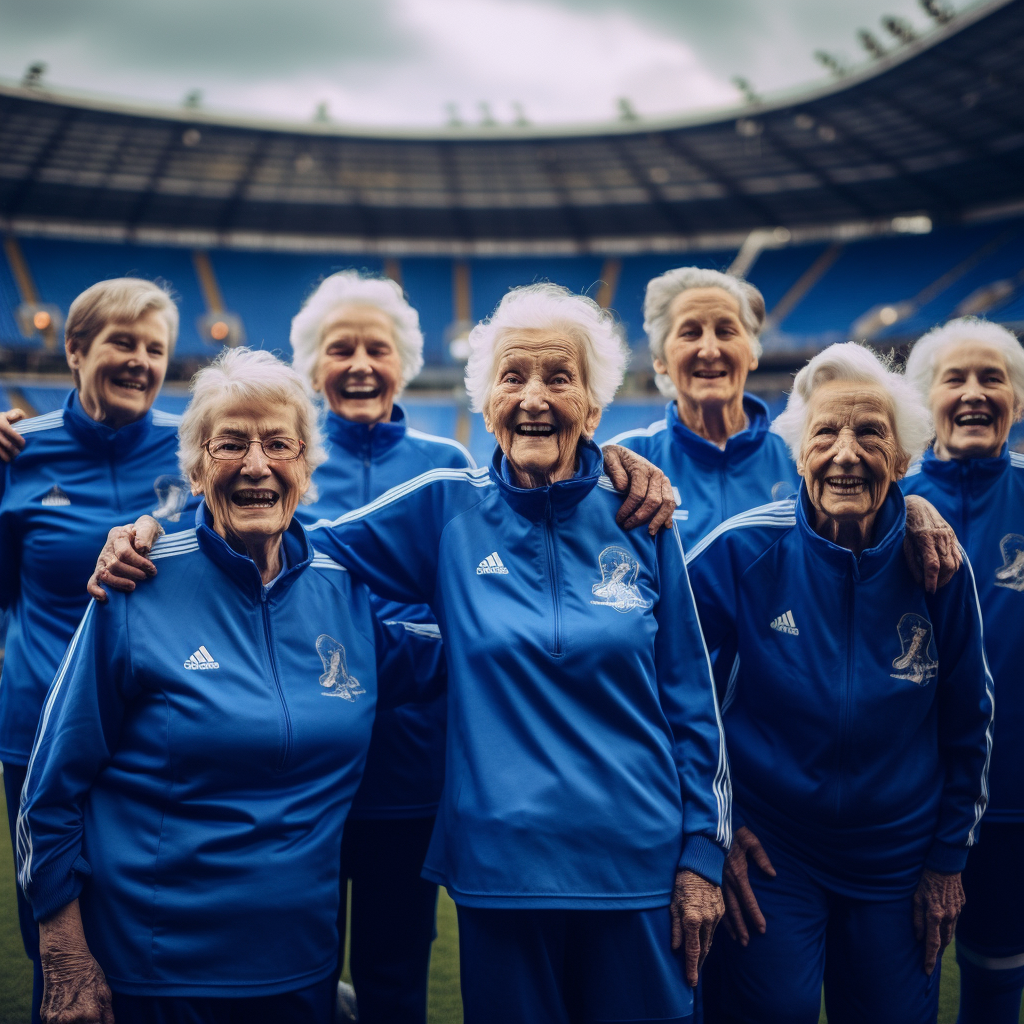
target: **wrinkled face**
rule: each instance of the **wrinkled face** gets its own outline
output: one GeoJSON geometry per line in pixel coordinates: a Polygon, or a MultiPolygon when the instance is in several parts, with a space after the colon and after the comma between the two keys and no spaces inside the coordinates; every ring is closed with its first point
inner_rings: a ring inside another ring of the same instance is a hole
{"type": "Polygon", "coordinates": [[[78,374],[80,402],[87,413],[94,418],[116,428],[138,420],[148,412],[160,389],[167,371],[170,346],[170,336],[167,322],[157,310],[150,310],[133,323],[114,322],[106,325],[93,340],[85,353],[73,339],[65,344],[68,364],[78,374]]]}
{"type": "Polygon", "coordinates": [[[1011,425],[1020,413],[1003,356],[995,347],[983,343],[967,341],[951,345],[939,354],[930,396],[930,403],[936,430],[936,451],[940,456],[957,459],[993,457],[999,454],[1008,437],[1011,425]]]}
{"type": "Polygon", "coordinates": [[[324,393],[331,410],[341,417],[355,422],[371,424],[390,420],[394,401],[401,381],[402,365],[394,335],[394,325],[390,316],[372,305],[342,304],[323,323],[317,368],[314,377],[315,389],[324,393]]]}
{"type": "MultiPolygon", "coordinates": [[[[237,461],[219,461],[204,452],[199,471],[192,479],[193,493],[204,495],[213,517],[215,530],[222,536],[244,540],[278,535],[288,527],[301,497],[309,487],[311,474],[304,454],[292,461],[277,461],[267,458],[259,444],[252,444],[243,458],[237,461]]],[[[250,439],[259,439],[271,446],[274,438],[300,439],[296,410],[288,404],[275,403],[254,411],[248,403],[224,406],[211,419],[206,440],[217,438],[233,439],[239,452],[250,439]]]]}
{"type": "Polygon", "coordinates": [[[601,411],[594,404],[588,390],[580,342],[549,329],[509,331],[499,342],[495,352],[495,375],[493,387],[484,416],[487,429],[494,433],[499,445],[515,471],[533,477],[566,479],[574,470],[578,444],[582,436],[591,436],[599,423],[601,411]]]}
{"type": "Polygon", "coordinates": [[[664,358],[653,361],[657,372],[667,374],[683,398],[699,405],[723,405],[741,398],[748,373],[758,365],[752,350],[752,340],[742,322],[738,300],[721,287],[687,289],[679,294],[670,305],[671,327],[664,346],[664,358]]]}
{"type": "Polygon", "coordinates": [[[803,476],[811,503],[819,513],[839,522],[860,520],[874,515],[882,505],[891,484],[906,472],[908,460],[900,454],[893,423],[889,397],[881,386],[855,382],[835,381],[818,387],[811,396],[800,455],[797,461],[798,470],[803,476]]]}

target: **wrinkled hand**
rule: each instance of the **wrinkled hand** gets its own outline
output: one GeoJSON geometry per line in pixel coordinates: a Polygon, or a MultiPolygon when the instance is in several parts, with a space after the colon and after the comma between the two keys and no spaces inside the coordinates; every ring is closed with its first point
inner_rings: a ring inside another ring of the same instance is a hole
{"type": "Polygon", "coordinates": [[[953,939],[958,918],[966,901],[962,886],[960,873],[947,874],[925,869],[913,898],[913,912],[915,932],[918,941],[925,941],[924,966],[926,974],[931,974],[935,968],[938,955],[953,939]]]}
{"type": "Polygon", "coordinates": [[[907,516],[904,543],[904,552],[907,563],[916,582],[925,588],[928,593],[935,593],[938,588],[944,586],[951,580],[962,564],[962,557],[955,533],[930,502],[918,495],[910,495],[905,498],[907,516]]]}
{"type": "Polygon", "coordinates": [[[41,957],[44,980],[44,986],[40,1014],[42,1024],[114,1024],[111,992],[101,967],[87,951],[81,953],[47,954],[41,957]]]}
{"type": "Polygon", "coordinates": [[[21,451],[24,447],[25,441],[21,434],[13,428],[13,424],[25,418],[25,412],[18,408],[13,408],[4,412],[0,412],[0,461],[7,463],[11,462],[21,451]]]}
{"type": "Polygon", "coordinates": [[[689,987],[696,987],[700,970],[710,948],[714,931],[724,913],[722,889],[692,871],[685,870],[677,873],[670,908],[672,923],[671,949],[678,950],[682,945],[684,949],[686,976],[689,987]]]}
{"type": "Polygon", "coordinates": [[[723,873],[723,886],[726,911],[725,923],[731,937],[746,946],[750,939],[745,916],[762,935],[766,929],[766,923],[749,882],[748,858],[769,877],[776,878],[776,872],[758,839],[749,828],[742,826],[736,831],[723,873]]]}
{"type": "Polygon", "coordinates": [[[628,449],[618,445],[606,445],[603,449],[605,473],[619,492],[628,491],[628,495],[616,515],[616,523],[626,531],[647,523],[650,535],[655,536],[660,528],[671,529],[676,503],[669,478],[659,469],[647,460],[628,449]]]}
{"type": "Polygon", "coordinates": [[[106,542],[98,557],[95,569],[87,584],[88,593],[102,604],[108,599],[103,584],[126,594],[135,589],[135,583],[156,575],[157,570],[154,564],[146,558],[154,542],[165,531],[152,516],[143,515],[133,525],[114,527],[109,531],[106,542]]]}

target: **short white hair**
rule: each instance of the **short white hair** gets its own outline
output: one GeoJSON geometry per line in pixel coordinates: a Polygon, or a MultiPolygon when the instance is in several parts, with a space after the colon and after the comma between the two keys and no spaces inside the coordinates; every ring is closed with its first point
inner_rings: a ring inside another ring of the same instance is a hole
{"type": "Polygon", "coordinates": [[[785,409],[774,421],[772,429],[786,441],[794,458],[799,459],[811,396],[821,386],[836,380],[879,385],[888,395],[895,437],[902,455],[909,463],[921,456],[933,435],[932,418],[928,407],[910,381],[892,368],[892,360],[881,356],[866,346],[855,342],[832,344],[813,357],[797,375],[785,409]]]}
{"type": "MultiPolygon", "coordinates": [[[[317,410],[306,382],[293,368],[267,351],[238,347],[223,350],[212,363],[201,369],[193,376],[190,386],[191,398],[180,423],[178,456],[181,473],[189,481],[197,475],[203,459],[205,443],[214,417],[226,403],[246,402],[256,414],[270,404],[284,404],[295,409],[299,437],[306,445],[303,455],[311,473],[327,459],[317,410]]],[[[312,483],[301,500],[305,503],[313,502],[317,497],[316,484],[312,483]]]]}
{"type": "MultiPolygon", "coordinates": [[[[759,336],[765,320],[765,303],[762,295],[756,287],[738,276],[695,266],[688,266],[670,270],[648,282],[644,304],[644,325],[653,359],[664,360],[665,345],[672,325],[671,307],[677,296],[687,290],[697,288],[721,288],[737,300],[741,321],[750,336],[752,355],[759,359],[763,351],[759,336]]],[[[666,397],[675,397],[678,391],[667,374],[656,374],[656,384],[666,397]]]]}
{"type": "Polygon", "coordinates": [[[591,298],[573,293],[565,287],[549,283],[540,283],[511,289],[506,293],[491,316],[474,327],[469,336],[470,352],[465,371],[466,387],[474,412],[486,411],[494,381],[496,351],[503,337],[512,331],[547,329],[566,335],[580,345],[586,384],[593,403],[603,409],[611,402],[623,379],[629,354],[612,313],[602,308],[591,298]]]}
{"type": "Polygon", "coordinates": [[[303,305],[292,321],[290,340],[293,352],[292,366],[313,386],[319,363],[323,326],[332,313],[341,305],[363,305],[376,308],[388,316],[393,324],[394,340],[402,366],[401,390],[422,370],[424,341],[417,311],[407,301],[401,287],[393,280],[363,274],[352,269],[333,274],[323,280],[303,305]]]}
{"type": "Polygon", "coordinates": [[[923,399],[930,405],[930,395],[941,356],[945,349],[962,343],[975,342],[990,345],[1001,353],[1006,365],[1008,377],[1014,392],[1018,412],[1024,405],[1024,349],[1015,334],[1002,326],[979,317],[963,317],[951,321],[926,333],[913,346],[906,364],[906,375],[917,388],[923,399]]]}

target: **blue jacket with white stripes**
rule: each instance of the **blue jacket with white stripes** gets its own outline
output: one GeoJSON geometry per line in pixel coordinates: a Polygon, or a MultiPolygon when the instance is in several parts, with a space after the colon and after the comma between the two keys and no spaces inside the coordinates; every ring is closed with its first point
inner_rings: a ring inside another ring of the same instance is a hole
{"type": "Polygon", "coordinates": [[[705,649],[675,530],[652,538],[643,530],[625,533],[614,522],[620,499],[602,473],[601,451],[590,442],[581,446],[579,468],[574,478],[533,490],[510,484],[500,449],[488,470],[440,470],[422,475],[368,505],[311,531],[312,540],[386,598],[428,602],[439,623],[449,670],[448,736],[445,786],[424,873],[465,906],[511,908],[643,909],[668,904],[676,869],[689,868],[718,884],[730,834],[730,786],[725,748],[705,649]]]}
{"type": "MultiPolygon", "coordinates": [[[[439,468],[476,468],[469,452],[455,441],[408,429],[403,409],[395,405],[390,422],[370,426],[349,421],[329,411],[324,427],[330,447],[329,460],[318,468],[314,478],[320,494],[316,502],[298,508],[297,516],[306,526],[321,519],[332,520],[375,499],[389,489],[428,470],[439,468]]],[[[376,717],[364,778],[352,807],[352,818],[405,818],[430,816],[436,812],[444,779],[445,717],[446,699],[443,694],[433,702],[382,709],[376,717]]],[[[381,601],[375,605],[382,618],[431,623],[435,622],[427,606],[400,606],[381,601]]]]}
{"type": "Polygon", "coordinates": [[[1024,456],[1004,448],[998,458],[943,461],[929,451],[902,482],[903,491],[927,498],[953,527],[975,570],[986,635],[986,651],[996,687],[998,719],[990,773],[991,796],[986,818],[998,821],[1024,821],[1024,674],[1021,669],[1019,645],[1024,618],[1024,456]]]}
{"type": "Polygon", "coordinates": [[[195,530],[160,539],[152,550],[160,574],[130,595],[111,593],[107,604],[90,603],[47,697],[28,769],[17,833],[19,879],[39,919],[79,897],[88,945],[117,992],[156,996],[251,996],[296,990],[336,971],[338,879],[343,822],[362,775],[376,703],[435,695],[445,676],[436,627],[382,626],[372,612],[369,592],[333,560],[314,551],[299,523],[293,523],[284,539],[284,570],[266,587],[255,565],[212,530],[205,504],[199,505],[195,530]]]}
{"type": "Polygon", "coordinates": [[[677,492],[678,508],[673,519],[687,551],[710,531],[730,517],[767,502],[785,498],[797,492],[800,480],[787,446],[781,437],[771,432],[768,407],[752,394],[744,394],[743,405],[750,424],[747,428],[729,438],[723,449],[696,434],[681,422],[675,402],[668,403],[665,417],[644,429],[626,432],[608,441],[629,448],[658,466],[670,479],[677,492]]]}
{"type": "Polygon", "coordinates": [[[736,795],[735,820],[789,851],[834,892],[881,900],[914,891],[924,866],[947,873],[962,870],[987,801],[987,772],[992,739],[992,683],[984,657],[981,617],[970,563],[932,597],[914,582],[904,559],[905,505],[898,486],[892,487],[877,517],[873,546],[858,556],[818,535],[809,521],[806,490],[793,499],[760,507],[725,522],[686,556],[695,597],[709,644],[720,645],[734,667],[722,705],[736,795]]]}
{"type": "Polygon", "coordinates": [[[3,490],[0,502],[0,606],[11,610],[0,688],[0,761],[26,765],[47,689],[89,601],[86,585],[110,528],[147,512],[157,517],[169,533],[189,527],[196,502],[179,473],[177,454],[178,417],[154,409],[141,419],[116,431],[91,419],[82,408],[76,391],[70,392],[62,408],[17,424],[26,441],[23,452],[3,469],[3,490]]]}

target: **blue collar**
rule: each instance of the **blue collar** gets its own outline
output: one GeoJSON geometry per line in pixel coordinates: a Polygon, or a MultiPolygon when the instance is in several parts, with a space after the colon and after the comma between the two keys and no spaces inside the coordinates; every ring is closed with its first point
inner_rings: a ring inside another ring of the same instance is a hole
{"type": "Polygon", "coordinates": [[[147,411],[143,417],[116,430],[100,422],[95,421],[87,414],[82,406],[77,390],[71,390],[64,403],[64,425],[77,441],[91,451],[99,451],[109,455],[121,456],[128,453],[143,441],[148,434],[152,423],[152,410],[147,411]]]}
{"type": "MultiPolygon", "coordinates": [[[[213,529],[212,516],[203,498],[196,511],[196,535],[201,551],[243,587],[252,588],[264,601],[271,589],[264,587],[258,568],[249,556],[237,551],[213,529]]],[[[277,595],[287,589],[312,560],[314,551],[304,530],[298,520],[293,518],[282,539],[282,561],[286,567],[273,582],[273,594],[277,595]]]]}
{"type": "Polygon", "coordinates": [[[551,515],[560,520],[567,518],[575,508],[595,487],[603,472],[603,455],[600,448],[591,440],[584,440],[579,444],[577,470],[572,478],[543,487],[528,489],[521,488],[510,482],[510,471],[505,457],[500,448],[496,445],[489,472],[490,478],[496,483],[503,498],[515,512],[532,521],[536,522],[551,515]]]}
{"type": "Polygon", "coordinates": [[[1007,442],[1003,447],[999,455],[995,457],[986,458],[941,460],[937,457],[932,447],[925,453],[921,465],[921,471],[941,482],[957,483],[962,482],[988,482],[999,476],[1010,467],[1009,447],[1007,442]]]}
{"type": "Polygon", "coordinates": [[[681,421],[675,401],[668,403],[666,410],[666,420],[674,442],[679,444],[691,457],[716,466],[742,457],[760,448],[770,425],[769,409],[765,403],[752,394],[743,393],[743,408],[749,422],[747,427],[727,440],[724,450],[694,432],[681,421]]]}
{"type": "Polygon", "coordinates": [[[810,549],[840,574],[852,573],[854,579],[867,580],[887,566],[897,550],[901,555],[906,522],[906,508],[904,498],[898,484],[892,484],[875,521],[875,545],[864,550],[859,556],[819,535],[813,526],[813,511],[806,488],[802,481],[796,501],[796,515],[797,525],[810,549]]]}
{"type": "Polygon", "coordinates": [[[325,431],[329,440],[349,452],[369,457],[380,455],[391,449],[404,438],[406,431],[406,420],[404,412],[399,405],[394,404],[390,421],[371,425],[350,421],[331,411],[326,414],[325,431]]]}

